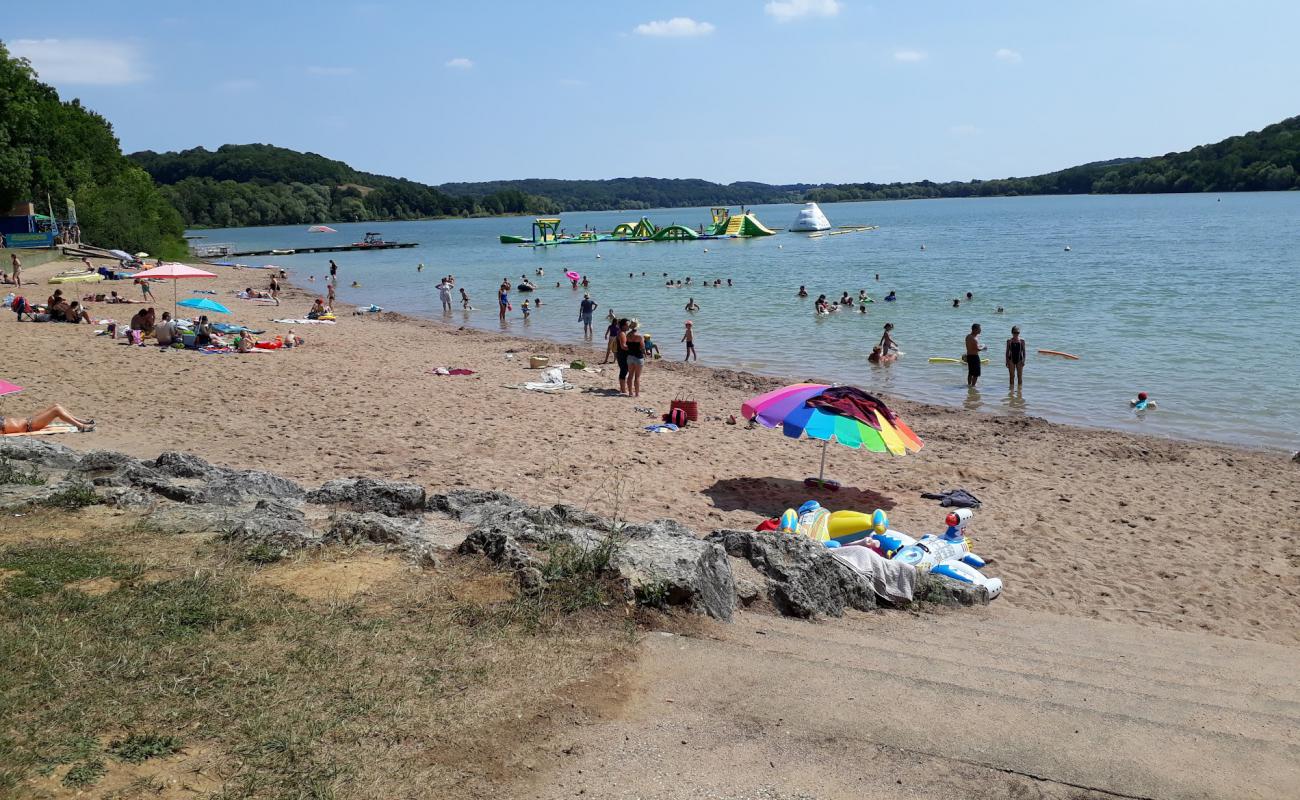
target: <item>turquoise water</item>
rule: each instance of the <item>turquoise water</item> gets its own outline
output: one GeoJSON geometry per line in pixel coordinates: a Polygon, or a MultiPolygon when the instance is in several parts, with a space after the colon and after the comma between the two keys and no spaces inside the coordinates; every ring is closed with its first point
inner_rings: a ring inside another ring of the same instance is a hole
{"type": "MultiPolygon", "coordinates": [[[[434,285],[442,274],[453,274],[479,310],[444,315],[449,323],[499,330],[494,293],[503,276],[514,282],[542,267],[541,309],[523,321],[518,294],[504,328],[513,334],[579,342],[578,292],[554,285],[568,268],[590,277],[599,321],[608,309],[639,318],[669,358],[681,358],[683,320],[693,318],[701,363],[800,379],[817,376],[936,403],[1001,413],[1027,414],[1093,426],[1290,449],[1300,448],[1300,358],[1293,322],[1300,304],[1300,192],[1243,194],[1000,198],[834,204],[823,207],[833,225],[880,225],[875,231],[817,238],[785,232],[761,239],[644,244],[608,243],[531,249],[498,244],[499,233],[528,235],[530,218],[339,224],[337,234],[308,234],[304,227],[202,231],[208,241],[277,248],[357,241],[365,230],[380,230],[387,239],[421,242],[419,249],[338,254],[341,299],[442,320],[434,285]],[[927,356],[958,356],[971,322],[981,322],[991,358],[978,392],[967,392],[963,366],[930,365],[927,356]],[[1001,353],[1012,324],[1018,324],[1031,349],[1022,396],[1009,396],[1001,353]],[[878,299],[895,289],[899,302],[868,305],[869,312],[814,316],[814,297],[864,289],[878,299]],[[888,320],[905,355],[891,367],[875,368],[865,360],[888,320]],[[1139,389],[1149,392],[1160,408],[1139,416],[1126,403],[1139,389]],[[694,289],[666,289],[664,272],[674,279],[694,278],[694,289]],[[1038,347],[1075,353],[1079,361],[1037,355],[1038,347]],[[735,288],[703,288],[699,282],[731,278],[735,288]],[[691,296],[702,308],[692,315],[682,310],[691,296]],[[813,297],[795,298],[800,283],[813,297]]],[[[250,263],[273,262],[291,269],[298,284],[327,273],[328,254],[244,259],[250,263]]],[[[590,224],[604,231],[640,215],[634,211],[564,214],[569,232],[590,224]]],[[[695,225],[708,220],[707,208],[648,211],[653,222],[695,225]]],[[[759,206],[753,210],[772,228],[791,224],[797,206],[759,206]]]]}

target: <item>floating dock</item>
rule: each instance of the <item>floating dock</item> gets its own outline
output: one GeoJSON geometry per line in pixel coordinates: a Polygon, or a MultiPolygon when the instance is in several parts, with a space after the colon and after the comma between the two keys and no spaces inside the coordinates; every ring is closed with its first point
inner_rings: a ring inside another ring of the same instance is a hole
{"type": "Polygon", "coordinates": [[[362,244],[330,245],[290,248],[277,248],[239,251],[230,251],[219,257],[234,257],[280,255],[289,255],[307,253],[323,253],[413,248],[418,246],[419,242],[393,242],[380,244],[362,244]]]}

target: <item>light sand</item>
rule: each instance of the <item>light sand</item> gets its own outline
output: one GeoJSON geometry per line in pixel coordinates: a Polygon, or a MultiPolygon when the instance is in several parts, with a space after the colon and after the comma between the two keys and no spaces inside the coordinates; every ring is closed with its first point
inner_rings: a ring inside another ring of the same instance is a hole
{"type": "MultiPolygon", "coordinates": [[[[601,351],[530,341],[387,314],[356,316],[341,311],[337,325],[294,327],[309,343],[291,351],[243,355],[213,355],[123,346],[84,325],[17,323],[11,313],[0,315],[4,376],[28,388],[2,401],[5,415],[24,415],[53,401],[98,421],[98,431],[50,438],[78,448],[108,448],[148,457],[167,449],[191,450],[218,463],[272,469],[308,482],[354,473],[417,481],[435,490],[459,486],[503,489],[538,503],[565,502],[632,519],[672,516],[703,532],[720,526],[747,527],[811,496],[800,481],[817,470],[820,443],[708,420],[672,435],[641,432],[653,419],[633,409],[641,405],[663,412],[677,395],[696,399],[705,418],[738,414],[741,401],[784,381],[663,361],[647,365],[640,399],[613,396],[617,369],[598,374],[566,371],[581,390],[555,397],[506,387],[539,377],[525,365],[531,353],[599,362],[601,351]],[[473,377],[437,377],[429,370],[442,365],[478,370],[473,377]]],[[[1000,605],[1289,644],[1300,643],[1300,468],[1281,453],[1162,439],[890,400],[927,444],[919,455],[897,458],[831,446],[827,472],[847,488],[821,498],[829,508],[887,509],[894,528],[914,534],[941,529],[944,511],[919,492],[964,486],[986,502],[973,523],[973,547],[1007,583],[1000,605]]],[[[305,314],[312,295],[291,288],[280,310],[234,298],[234,289],[266,285],[269,272],[215,267],[219,279],[181,282],[182,298],[193,288],[215,289],[235,321],[281,333],[292,329],[268,320],[305,314]]],[[[98,305],[91,312],[126,322],[136,306],[98,305]]],[[[60,269],[53,263],[32,269],[29,278],[42,280],[60,269]]],[[[159,311],[170,306],[171,287],[156,285],[159,311]]],[[[97,284],[138,297],[130,282],[97,284]]],[[[42,300],[54,287],[41,285],[27,295],[42,300]]],[[[556,304],[538,313],[572,313],[556,304]]]]}

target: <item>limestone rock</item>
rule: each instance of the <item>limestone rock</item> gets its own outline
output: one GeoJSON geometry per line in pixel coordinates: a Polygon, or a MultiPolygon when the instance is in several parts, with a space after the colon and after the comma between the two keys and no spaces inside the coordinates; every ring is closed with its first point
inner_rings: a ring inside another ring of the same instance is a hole
{"type": "Polygon", "coordinates": [[[14,436],[0,438],[0,458],[6,458],[18,461],[26,461],[43,468],[64,470],[74,468],[80,461],[82,454],[66,446],[37,437],[14,436]]]}
{"type": "Polygon", "coordinates": [[[412,483],[365,477],[330,480],[306,496],[309,502],[325,505],[341,505],[360,512],[376,512],[390,516],[418,513],[424,510],[426,505],[426,492],[424,488],[412,483]]]}
{"type": "Polygon", "coordinates": [[[361,513],[343,512],[332,516],[324,538],[326,542],[336,542],[348,543],[369,542],[383,544],[401,544],[418,538],[420,525],[416,522],[392,517],[374,512],[361,513]]]}
{"type": "Polygon", "coordinates": [[[729,555],[746,560],[766,578],[767,597],[782,615],[810,618],[820,615],[840,617],[846,608],[869,610],[876,608],[875,595],[868,581],[849,567],[830,556],[824,546],[805,537],[739,530],[717,530],[706,539],[721,546],[729,555]]]}

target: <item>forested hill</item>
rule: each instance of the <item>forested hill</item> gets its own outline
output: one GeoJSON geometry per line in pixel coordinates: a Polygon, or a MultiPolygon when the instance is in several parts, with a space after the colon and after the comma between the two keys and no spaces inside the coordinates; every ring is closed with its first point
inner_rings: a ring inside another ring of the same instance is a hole
{"type": "Polygon", "coordinates": [[[0,214],[16,204],[36,201],[41,212],[52,210],[63,219],[68,199],[74,201],[83,240],[98,245],[173,257],[184,253],[182,218],[159,194],[148,174],[124,157],[109,122],[74,99],[64,102],[54,88],[41,82],[28,61],[10,56],[4,44],[0,41],[0,214]]]}
{"type": "Polygon", "coordinates": [[[189,225],[216,226],[307,223],[489,214],[549,214],[573,210],[625,209],[794,202],[1061,194],[1092,194],[1281,190],[1300,188],[1300,117],[1294,117],[1263,129],[1178,153],[1149,158],[1122,158],[1095,162],[1032,177],[946,182],[811,184],[774,185],[752,182],[720,184],[698,179],[625,178],[602,180],[523,179],[435,186],[357,171],[341,161],[267,145],[226,145],[213,152],[200,148],[181,152],[133,154],[129,157],[149,172],[189,225]]]}

